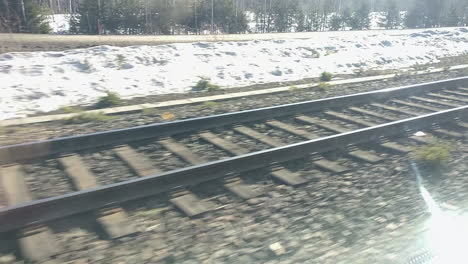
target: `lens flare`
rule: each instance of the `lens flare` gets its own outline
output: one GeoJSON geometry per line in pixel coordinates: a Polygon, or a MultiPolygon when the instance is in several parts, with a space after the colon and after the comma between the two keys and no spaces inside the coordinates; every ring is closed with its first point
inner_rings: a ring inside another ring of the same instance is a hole
{"type": "Polygon", "coordinates": [[[422,178],[418,168],[413,162],[411,165],[415,173],[419,190],[431,215],[429,220],[428,243],[429,250],[434,253],[435,257],[431,263],[434,264],[464,264],[468,263],[468,217],[466,214],[462,215],[451,212],[443,211],[422,183],[422,178]]]}

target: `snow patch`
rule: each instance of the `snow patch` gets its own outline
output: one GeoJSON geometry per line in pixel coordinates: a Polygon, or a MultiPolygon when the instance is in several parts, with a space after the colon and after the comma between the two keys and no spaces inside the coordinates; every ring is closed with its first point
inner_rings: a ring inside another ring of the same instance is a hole
{"type": "Polygon", "coordinates": [[[68,14],[53,14],[55,15],[51,15],[47,16],[47,21],[48,21],[53,33],[60,34],[64,34],[69,33],[70,29],[70,15],[68,14]]]}
{"type": "Polygon", "coordinates": [[[93,103],[108,90],[118,93],[124,98],[160,94],[189,92],[195,83],[203,76],[210,78],[212,82],[225,88],[244,86],[262,83],[291,81],[307,78],[317,77],[324,71],[340,74],[349,74],[361,70],[379,70],[404,68],[417,64],[436,63],[443,57],[468,54],[468,31],[463,28],[413,31],[397,33],[379,32],[339,32],[319,35],[310,39],[298,39],[232,42],[202,43],[183,43],[153,46],[137,46],[125,47],[101,46],[85,49],[77,49],[58,52],[33,52],[9,53],[0,55],[0,119],[16,118],[39,112],[51,111],[68,105],[93,103]]]}

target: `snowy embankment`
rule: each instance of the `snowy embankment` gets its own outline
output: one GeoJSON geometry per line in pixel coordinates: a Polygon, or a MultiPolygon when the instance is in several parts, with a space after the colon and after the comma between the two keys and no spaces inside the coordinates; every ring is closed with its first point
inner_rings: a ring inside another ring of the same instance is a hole
{"type": "Polygon", "coordinates": [[[0,55],[0,119],[19,117],[38,112],[54,110],[67,105],[86,104],[92,103],[107,90],[118,93],[124,98],[157,94],[178,93],[187,92],[202,76],[211,78],[212,82],[226,88],[243,86],[262,83],[297,80],[319,76],[322,71],[329,71],[336,74],[352,73],[357,70],[384,69],[397,69],[417,64],[436,63],[443,57],[468,54],[468,30],[463,28],[392,32],[340,32],[317,35],[317,38],[259,41],[204,43],[182,43],[169,45],[120,47],[106,46],[57,52],[36,52],[8,53],[0,55]]]}

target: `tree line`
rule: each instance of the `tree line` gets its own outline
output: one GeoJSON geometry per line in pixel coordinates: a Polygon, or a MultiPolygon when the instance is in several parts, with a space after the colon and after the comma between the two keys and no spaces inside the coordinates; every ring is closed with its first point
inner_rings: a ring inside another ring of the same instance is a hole
{"type": "Polygon", "coordinates": [[[72,16],[71,30],[78,33],[93,34],[105,33],[118,34],[197,34],[208,31],[211,32],[234,33],[243,33],[247,32],[248,24],[246,13],[240,10],[233,0],[161,0],[157,1],[151,0],[83,0],[80,5],[77,11],[77,15],[72,16]]]}
{"type": "Polygon", "coordinates": [[[400,28],[427,28],[449,26],[466,26],[468,22],[468,0],[270,0],[0,0],[0,32],[19,32],[46,33],[50,30],[44,16],[56,12],[67,12],[71,14],[71,34],[178,34],[241,33],[303,32],[333,30],[358,30],[369,29],[371,21],[370,16],[371,12],[382,12],[378,23],[380,27],[389,29],[400,28]]]}

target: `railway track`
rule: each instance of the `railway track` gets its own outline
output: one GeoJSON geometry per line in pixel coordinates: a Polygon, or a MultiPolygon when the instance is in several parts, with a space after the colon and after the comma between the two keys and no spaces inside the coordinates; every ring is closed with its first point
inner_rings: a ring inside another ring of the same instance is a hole
{"type": "Polygon", "coordinates": [[[188,216],[195,217],[214,209],[213,205],[199,197],[189,187],[214,181],[233,195],[248,201],[263,194],[242,175],[256,169],[266,169],[278,183],[294,186],[309,184],[309,179],[285,166],[285,162],[300,159],[312,164],[319,169],[338,174],[352,170],[341,158],[358,163],[379,163],[390,155],[409,153],[412,145],[427,144],[440,137],[463,138],[468,124],[463,120],[468,110],[468,88],[468,77],[352,95],[220,115],[57,139],[0,147],[0,234],[16,234],[18,246],[24,259],[35,261],[47,259],[60,253],[60,246],[54,246],[54,235],[48,227],[48,222],[86,212],[92,212],[108,239],[115,239],[133,234],[137,232],[128,219],[122,203],[164,193],[168,194],[170,202],[188,216]],[[413,134],[423,129],[427,135],[421,138],[413,134]]]}

